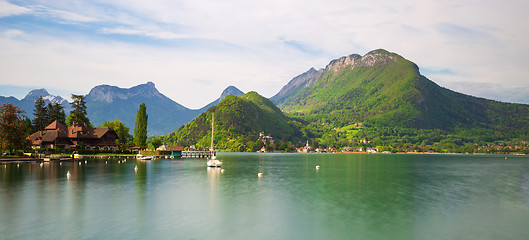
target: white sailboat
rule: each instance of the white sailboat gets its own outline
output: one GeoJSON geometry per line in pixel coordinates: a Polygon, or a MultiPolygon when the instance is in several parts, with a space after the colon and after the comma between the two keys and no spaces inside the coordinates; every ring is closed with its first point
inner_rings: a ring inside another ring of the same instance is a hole
{"type": "Polygon", "coordinates": [[[222,162],[217,159],[216,160],[216,155],[214,147],[213,139],[214,135],[214,114],[212,114],[212,126],[211,145],[210,150],[211,154],[211,158],[207,161],[207,166],[210,167],[221,167],[222,163],[222,162]]]}

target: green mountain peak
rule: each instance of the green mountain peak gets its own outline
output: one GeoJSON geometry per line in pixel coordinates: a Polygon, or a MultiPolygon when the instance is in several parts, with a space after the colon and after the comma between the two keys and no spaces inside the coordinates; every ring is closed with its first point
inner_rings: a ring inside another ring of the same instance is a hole
{"type": "Polygon", "coordinates": [[[284,115],[270,100],[252,91],[238,97],[234,95],[229,95],[221,102],[200,115],[195,119],[178,130],[166,136],[166,141],[173,142],[173,145],[182,145],[187,146],[195,144],[200,147],[204,147],[209,146],[211,131],[211,119],[213,112],[215,115],[215,136],[216,148],[220,149],[236,151],[245,151],[247,147],[245,143],[254,143],[258,138],[260,133],[263,132],[277,139],[287,139],[293,137],[295,132],[294,128],[289,123],[289,118],[284,115]]]}

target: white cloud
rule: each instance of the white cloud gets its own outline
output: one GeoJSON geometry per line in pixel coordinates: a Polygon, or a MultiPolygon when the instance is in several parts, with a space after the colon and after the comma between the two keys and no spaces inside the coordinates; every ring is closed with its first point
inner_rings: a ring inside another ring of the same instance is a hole
{"type": "MultiPolygon", "coordinates": [[[[326,0],[286,1],[282,0],[260,1],[221,1],[127,0],[101,1],[40,1],[41,7],[25,6],[40,17],[71,24],[92,27],[93,32],[81,37],[76,34],[55,36],[55,32],[32,33],[30,29],[24,29],[24,38],[17,38],[21,32],[12,29],[2,35],[0,49],[7,52],[0,57],[0,70],[11,79],[26,83],[45,76],[51,82],[82,93],[97,84],[106,83],[126,87],[153,80],[162,92],[184,105],[197,108],[216,98],[227,85],[234,85],[245,91],[256,90],[266,96],[272,96],[293,77],[313,67],[322,68],[332,59],[355,53],[363,54],[374,49],[383,48],[400,54],[423,68],[426,76],[443,86],[455,89],[465,93],[484,93],[476,90],[480,85],[459,84],[463,82],[472,83],[501,84],[510,88],[529,87],[527,79],[529,72],[525,65],[529,60],[529,31],[525,9],[529,9],[529,2],[513,0],[508,2],[467,0],[463,1],[392,1],[326,0]],[[155,40],[130,40],[132,36],[141,36],[155,40]]],[[[507,90],[503,98],[500,92],[488,95],[504,101],[510,95],[507,90]]]]}
{"type": "Polygon", "coordinates": [[[75,22],[94,22],[98,21],[98,19],[77,13],[62,10],[52,9],[43,8],[39,9],[43,12],[59,19],[75,22]]]}
{"type": "Polygon", "coordinates": [[[31,10],[27,8],[16,5],[10,3],[5,0],[0,0],[0,18],[16,15],[26,14],[31,12],[31,10]]]}
{"type": "Polygon", "coordinates": [[[132,29],[130,28],[104,28],[100,31],[105,34],[112,34],[133,35],[137,35],[144,36],[157,39],[171,40],[172,39],[187,39],[191,38],[189,35],[185,34],[180,34],[167,31],[155,30],[132,29]]]}
{"type": "Polygon", "coordinates": [[[24,32],[17,29],[9,29],[2,33],[2,34],[5,38],[9,38],[9,39],[24,35],[24,32]]]}

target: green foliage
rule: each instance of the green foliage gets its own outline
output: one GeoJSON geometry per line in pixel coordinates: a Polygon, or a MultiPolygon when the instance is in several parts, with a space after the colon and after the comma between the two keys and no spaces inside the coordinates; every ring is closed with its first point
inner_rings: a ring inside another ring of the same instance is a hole
{"type": "Polygon", "coordinates": [[[46,109],[47,109],[47,126],[56,120],[61,123],[64,124],[66,124],[66,117],[63,106],[57,103],[52,104],[50,103],[49,103],[46,109]]]}
{"type": "Polygon", "coordinates": [[[133,141],[135,146],[138,146],[144,148],[146,147],[147,133],[148,116],[146,111],[146,107],[144,103],[140,104],[140,105],[136,115],[136,118],[134,132],[134,137],[133,141]]]}
{"type": "Polygon", "coordinates": [[[346,147],[378,147],[380,151],[401,152],[415,151],[420,152],[496,153],[529,152],[529,105],[505,103],[464,95],[441,87],[420,74],[418,66],[396,54],[381,50],[374,51],[384,60],[368,64],[362,64],[326,70],[312,85],[291,91],[295,94],[285,99],[280,106],[282,110],[288,113],[286,116],[268,100],[253,92],[248,93],[240,97],[231,96],[176,131],[164,137],[170,144],[187,146],[194,144],[203,147],[208,146],[210,139],[211,112],[217,117],[215,140],[218,149],[237,151],[256,151],[264,147],[269,151],[291,151],[295,146],[302,147],[308,138],[312,147],[339,149],[346,147]],[[258,140],[258,135],[261,130],[277,139],[274,143],[258,140]]]}
{"type": "Polygon", "coordinates": [[[71,105],[73,110],[70,113],[66,121],[68,126],[72,126],[73,122],[85,123],[90,124],[90,122],[86,115],[87,115],[86,107],[86,103],[84,99],[86,97],[83,95],[78,95],[72,94],[72,102],[69,104],[71,105]]]}
{"type": "Polygon", "coordinates": [[[151,142],[152,147],[153,145],[154,150],[155,150],[162,145],[162,141],[160,137],[158,137],[154,138],[151,142]]]}
{"type": "Polygon", "coordinates": [[[44,129],[48,124],[48,110],[42,97],[39,97],[35,102],[34,112],[33,127],[35,131],[39,131],[44,130],[44,129]]]}
{"type": "Polygon", "coordinates": [[[120,149],[125,149],[129,147],[129,146],[132,141],[132,137],[129,132],[130,130],[125,124],[116,119],[117,120],[110,121],[106,121],[101,125],[104,127],[108,127],[113,129],[116,133],[118,137],[118,139],[116,139],[116,143],[120,149]]]}
{"type": "MultiPolygon", "coordinates": [[[[232,95],[227,96],[222,102],[200,115],[194,120],[186,125],[182,126],[179,130],[163,137],[163,140],[170,143],[170,145],[181,145],[186,146],[195,145],[199,147],[206,147],[210,145],[211,139],[211,122],[212,114],[215,113],[215,139],[216,149],[230,151],[258,151],[262,146],[257,143],[260,131],[270,135],[275,139],[296,140],[296,127],[292,124],[290,119],[283,114],[271,101],[261,96],[255,92],[249,92],[239,97],[232,95]]],[[[289,144],[285,144],[285,149],[288,145],[289,144]]]]}
{"type": "Polygon", "coordinates": [[[31,121],[28,117],[24,117],[24,130],[26,134],[24,135],[27,136],[28,136],[32,134],[33,132],[33,126],[31,121]]]}
{"type": "Polygon", "coordinates": [[[350,142],[358,141],[369,132],[369,138],[374,141],[373,146],[394,146],[400,150],[410,149],[414,146],[432,146],[441,151],[453,151],[462,147],[471,145],[476,146],[477,142],[484,141],[493,144],[500,140],[506,140],[511,143],[521,143],[518,139],[529,139],[529,105],[504,103],[457,93],[439,86],[420,74],[417,65],[397,55],[379,50],[390,61],[381,61],[371,66],[358,65],[353,68],[345,67],[325,72],[313,85],[286,99],[280,107],[292,117],[312,123],[304,127],[316,133],[322,146],[336,147],[354,145],[350,142]],[[357,122],[363,122],[363,131],[355,130],[333,131],[333,128],[341,129],[357,122]],[[431,144],[422,144],[423,141],[431,144]],[[412,136],[416,138],[406,139],[412,136]]]}
{"type": "Polygon", "coordinates": [[[23,116],[24,111],[17,107],[10,104],[3,104],[0,108],[0,147],[5,150],[12,152],[16,150],[21,150],[27,148],[28,144],[25,126],[25,122],[23,116]]]}

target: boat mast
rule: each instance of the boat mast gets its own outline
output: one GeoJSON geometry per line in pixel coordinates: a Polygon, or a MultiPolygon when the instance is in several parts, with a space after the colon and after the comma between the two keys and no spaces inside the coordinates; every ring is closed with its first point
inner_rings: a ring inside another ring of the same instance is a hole
{"type": "Polygon", "coordinates": [[[212,113],[212,126],[211,141],[211,146],[210,150],[213,154],[214,150],[213,140],[214,134],[214,113],[212,113]]]}

